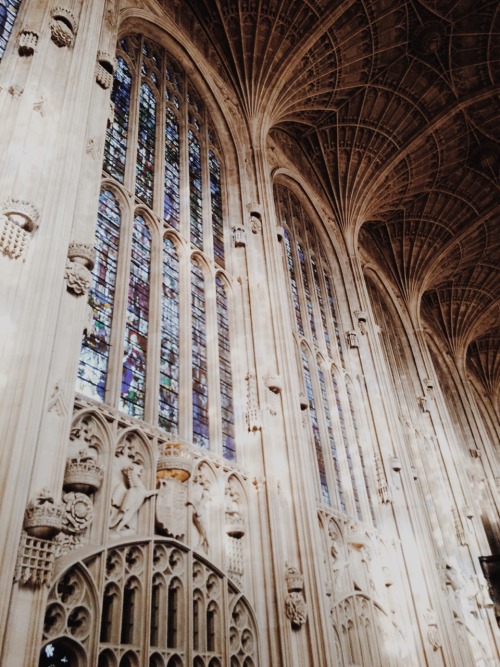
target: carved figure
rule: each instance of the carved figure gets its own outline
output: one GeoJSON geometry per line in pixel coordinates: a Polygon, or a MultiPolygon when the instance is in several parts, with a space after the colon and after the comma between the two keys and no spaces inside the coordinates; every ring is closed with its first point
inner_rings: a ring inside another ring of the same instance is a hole
{"type": "Polygon", "coordinates": [[[424,617],[427,623],[427,638],[429,642],[432,646],[434,651],[438,650],[442,646],[441,641],[439,630],[437,624],[437,617],[436,613],[433,609],[429,608],[425,611],[424,617]]]}
{"type": "Polygon", "coordinates": [[[195,485],[193,488],[194,502],[189,501],[185,504],[192,507],[192,519],[195,527],[199,534],[200,541],[199,545],[207,554],[209,549],[209,542],[203,518],[204,509],[206,504],[210,499],[210,489],[209,480],[202,473],[198,473],[192,478],[195,485]]]}
{"type": "Polygon", "coordinates": [[[142,465],[132,464],[122,470],[124,477],[124,484],[125,490],[121,494],[120,502],[118,502],[118,495],[114,496],[113,508],[110,523],[110,528],[118,532],[125,530],[134,530],[136,515],[138,511],[146,499],[158,493],[156,490],[150,490],[146,489],[141,478],[143,470],[142,465]]]}
{"type": "Polygon", "coordinates": [[[286,615],[294,627],[300,627],[307,622],[307,605],[303,597],[302,592],[298,591],[291,591],[287,596],[285,602],[286,615]]]}

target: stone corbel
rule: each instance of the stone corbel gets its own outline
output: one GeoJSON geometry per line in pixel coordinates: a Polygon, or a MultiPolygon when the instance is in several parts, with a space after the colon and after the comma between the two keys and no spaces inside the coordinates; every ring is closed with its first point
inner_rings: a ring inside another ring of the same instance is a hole
{"type": "Polygon", "coordinates": [[[68,257],[65,270],[65,277],[68,291],[78,296],[87,294],[92,282],[92,276],[91,272],[95,262],[96,253],[94,247],[90,244],[75,242],[69,244],[68,253],[68,257]]]}
{"type": "Polygon", "coordinates": [[[261,232],[262,228],[262,208],[260,204],[256,203],[250,203],[246,205],[250,215],[250,227],[253,234],[257,234],[261,232]]]}
{"type": "Polygon", "coordinates": [[[50,28],[52,41],[60,48],[67,47],[71,47],[74,43],[77,32],[77,22],[73,13],[65,7],[57,6],[52,10],[51,17],[50,28]]]}
{"type": "Polygon", "coordinates": [[[20,259],[25,260],[32,235],[38,226],[39,212],[30,202],[23,200],[11,198],[5,201],[0,207],[0,252],[14,259],[20,259]]]}
{"type": "Polygon", "coordinates": [[[117,61],[111,54],[103,51],[98,51],[95,74],[97,83],[105,90],[109,89],[112,85],[117,61]]]}
{"type": "Polygon", "coordinates": [[[34,55],[38,42],[39,37],[38,33],[33,30],[28,28],[24,28],[21,32],[19,37],[18,50],[19,55],[28,57],[34,55]]]}
{"type": "Polygon", "coordinates": [[[358,326],[361,335],[366,335],[367,333],[367,313],[364,311],[358,310],[354,313],[357,318],[358,326]]]}

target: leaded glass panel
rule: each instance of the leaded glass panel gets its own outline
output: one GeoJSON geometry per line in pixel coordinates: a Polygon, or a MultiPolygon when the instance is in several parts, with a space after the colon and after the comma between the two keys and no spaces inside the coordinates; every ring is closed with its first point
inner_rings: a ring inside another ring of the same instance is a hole
{"type": "Polygon", "coordinates": [[[191,291],[192,349],[192,392],[193,442],[203,448],[208,448],[209,444],[208,397],[206,321],[205,284],[203,273],[197,262],[193,260],[191,270],[191,291]]]}
{"type": "Polygon", "coordinates": [[[139,121],[137,151],[136,176],[136,195],[146,203],[150,208],[153,204],[153,197],[155,162],[156,113],[156,99],[152,90],[147,83],[142,83],[141,87],[139,109],[139,121]]]}
{"type": "Polygon", "coordinates": [[[219,360],[220,389],[223,457],[229,460],[235,460],[234,414],[230,346],[230,340],[228,306],[227,294],[222,279],[217,276],[216,283],[217,315],[219,360]]]}
{"type": "Polygon", "coordinates": [[[104,154],[104,169],[112,176],[122,184],[124,180],[127,146],[127,141],[130,107],[130,100],[132,81],[129,69],[124,59],[120,55],[117,60],[117,68],[110,100],[114,103],[114,115],[113,122],[107,133],[104,154]]]}
{"type": "Polygon", "coordinates": [[[159,408],[159,426],[170,432],[177,432],[179,421],[179,336],[180,317],[179,306],[179,261],[174,243],[168,237],[163,240],[163,268],[161,318],[161,344],[160,367],[159,408]]]}
{"type": "Polygon", "coordinates": [[[10,36],[12,32],[13,26],[21,1],[22,0],[2,0],[0,7],[0,61],[4,53],[10,36]]]}

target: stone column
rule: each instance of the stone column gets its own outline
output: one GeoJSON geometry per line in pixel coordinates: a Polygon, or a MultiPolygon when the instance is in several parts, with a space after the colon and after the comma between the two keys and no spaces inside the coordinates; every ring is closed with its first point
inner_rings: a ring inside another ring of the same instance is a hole
{"type": "Polygon", "coordinates": [[[45,488],[57,503],[60,498],[69,432],[78,355],[87,308],[86,293],[89,285],[98,190],[111,82],[98,68],[108,61],[105,53],[116,40],[116,18],[104,1],[62,0],[55,2],[23,4],[0,69],[0,123],[3,149],[0,158],[0,221],[4,229],[0,250],[0,311],[3,341],[0,351],[2,375],[0,505],[0,522],[4,536],[0,556],[2,562],[0,628],[1,662],[12,665],[38,664],[39,642],[47,586],[12,584],[27,502],[45,488]]]}

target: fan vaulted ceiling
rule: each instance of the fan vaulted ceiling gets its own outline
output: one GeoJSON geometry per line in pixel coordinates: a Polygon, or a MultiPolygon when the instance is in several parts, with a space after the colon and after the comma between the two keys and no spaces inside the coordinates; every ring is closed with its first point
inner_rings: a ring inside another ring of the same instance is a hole
{"type": "Polygon", "coordinates": [[[277,142],[284,136],[300,145],[322,187],[346,238],[356,239],[365,260],[377,264],[415,314],[418,310],[426,323],[444,338],[450,351],[462,359],[468,350],[469,366],[490,388],[499,386],[500,370],[499,286],[500,282],[500,142],[500,2],[494,0],[187,0],[180,3],[180,14],[200,26],[215,65],[230,84],[247,119],[257,120],[277,142]]]}

